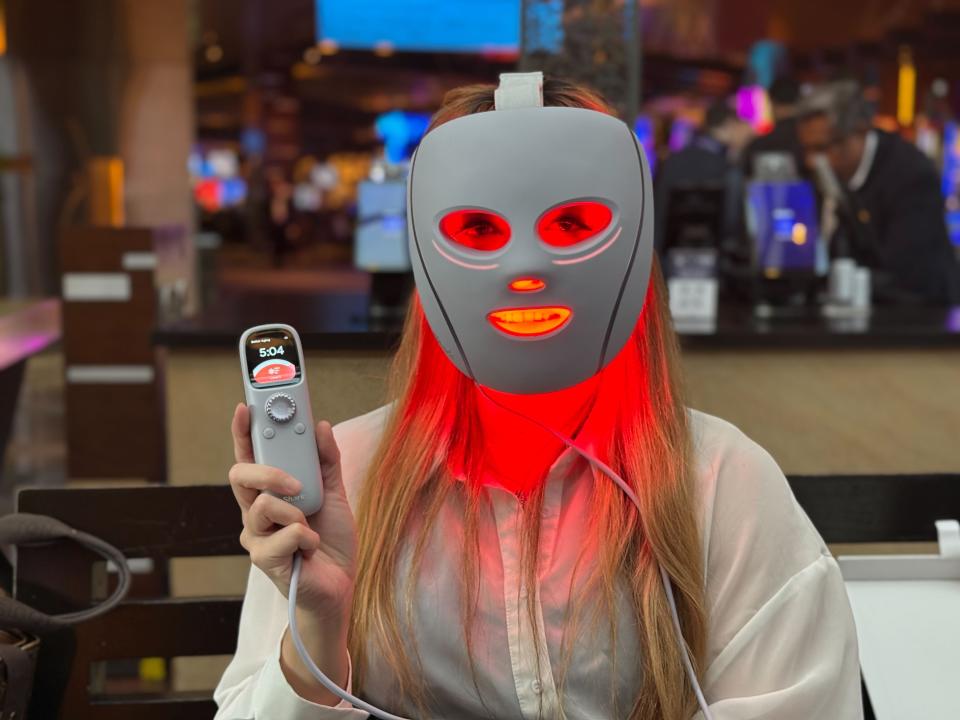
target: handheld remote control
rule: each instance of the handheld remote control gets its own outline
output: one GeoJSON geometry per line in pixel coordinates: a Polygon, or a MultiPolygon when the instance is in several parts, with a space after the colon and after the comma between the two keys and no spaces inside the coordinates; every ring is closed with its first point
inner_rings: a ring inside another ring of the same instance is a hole
{"type": "Polygon", "coordinates": [[[258,325],[246,330],[240,338],[239,349],[244,381],[245,398],[250,411],[251,439],[256,462],[281,469],[302,483],[300,495],[279,497],[296,506],[307,516],[319,510],[323,502],[323,488],[301,343],[298,334],[291,326],[283,324],[258,325]]]}

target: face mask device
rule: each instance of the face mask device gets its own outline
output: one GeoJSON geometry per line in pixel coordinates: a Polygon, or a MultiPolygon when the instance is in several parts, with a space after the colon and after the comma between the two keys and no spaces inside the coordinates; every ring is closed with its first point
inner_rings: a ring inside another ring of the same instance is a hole
{"type": "Polygon", "coordinates": [[[501,77],[495,111],[473,114],[447,122],[426,135],[412,159],[408,190],[408,236],[415,280],[428,323],[452,363],[481,385],[508,393],[529,394],[556,391],[577,384],[603,369],[631,336],[645,300],[653,252],[652,187],[648,163],[638,141],[625,123],[604,113],[582,108],[542,107],[541,80],[535,74],[501,77]]]}

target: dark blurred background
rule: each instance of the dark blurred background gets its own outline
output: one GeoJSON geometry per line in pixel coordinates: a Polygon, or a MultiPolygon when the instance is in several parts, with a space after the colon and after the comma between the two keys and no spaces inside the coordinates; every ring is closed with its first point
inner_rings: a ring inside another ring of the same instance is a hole
{"type": "MultiPolygon", "coordinates": [[[[289,322],[303,337],[315,416],[337,422],[377,407],[412,285],[406,235],[405,184],[410,156],[448,89],[470,83],[496,83],[499,73],[542,70],[588,84],[605,94],[644,147],[653,173],[653,194],[657,253],[666,276],[693,407],[728,419],[768,449],[789,475],[956,473],[960,399],[960,0],[98,0],[0,0],[0,513],[14,508],[17,489],[222,484],[232,460],[228,418],[242,395],[236,343],[244,328],[263,322],[289,322]]],[[[242,594],[249,561],[239,558],[146,559],[139,565],[135,597],[242,594]]],[[[201,690],[205,702],[227,659],[126,658],[91,672],[90,691],[201,690]]],[[[86,698],[86,677],[74,689],[86,698]]]]}

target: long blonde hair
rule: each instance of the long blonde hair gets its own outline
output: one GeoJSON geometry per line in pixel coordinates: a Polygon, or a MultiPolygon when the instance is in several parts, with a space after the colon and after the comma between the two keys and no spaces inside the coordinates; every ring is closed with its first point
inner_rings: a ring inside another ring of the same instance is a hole
{"type": "MultiPolygon", "coordinates": [[[[639,511],[607,477],[595,476],[588,530],[591,540],[582,551],[597,554],[576,565],[591,568],[582,592],[568,606],[558,687],[562,698],[566,670],[584,611],[593,599],[592,622],[608,617],[612,647],[616,648],[616,586],[625,580],[643,646],[636,656],[642,681],[627,716],[632,720],[679,720],[694,712],[694,695],[684,670],[658,568],[663,565],[673,581],[682,628],[695,668],[702,667],[706,640],[704,577],[687,412],[681,391],[679,353],[666,304],[662,279],[655,262],[644,308],[633,334],[620,354],[603,370],[592,413],[602,413],[610,441],[600,454],[636,491],[642,505],[639,511]]],[[[448,361],[428,325],[415,293],[388,384],[393,409],[361,492],[357,510],[359,553],[349,641],[354,667],[354,688],[362,693],[369,641],[373,641],[397,676],[396,691],[413,702],[425,718],[429,695],[404,648],[413,633],[413,592],[432,525],[451,492],[464,492],[464,558],[460,581],[463,630],[475,686],[479,692],[473,653],[473,636],[479,589],[478,515],[485,498],[480,483],[453,483],[449,470],[451,457],[468,470],[478,467],[482,450],[473,383],[448,361]],[[397,592],[397,568],[402,542],[412,542],[410,573],[404,580],[401,622],[397,592]],[[416,518],[419,531],[410,532],[416,518]]],[[[543,486],[523,502],[521,571],[529,588],[535,586],[543,486]]],[[[450,92],[430,128],[457,117],[493,109],[493,85],[474,85],[450,92]]],[[[573,83],[547,78],[544,84],[544,105],[582,107],[612,113],[598,95],[573,83]]],[[[534,627],[536,593],[528,594],[527,609],[534,627]]]]}

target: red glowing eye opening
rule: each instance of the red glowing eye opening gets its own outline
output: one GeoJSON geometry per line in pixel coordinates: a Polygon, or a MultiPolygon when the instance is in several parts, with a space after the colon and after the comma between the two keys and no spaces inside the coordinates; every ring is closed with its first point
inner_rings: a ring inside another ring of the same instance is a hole
{"type": "Polygon", "coordinates": [[[463,209],[450,212],[441,219],[439,225],[441,232],[448,241],[469,249],[486,252],[498,250],[505,246],[510,238],[510,227],[506,220],[493,212],[477,209],[463,209]]]}
{"type": "Polygon", "coordinates": [[[611,209],[602,203],[594,201],[575,201],[554,208],[546,212],[537,223],[537,231],[541,239],[550,246],[562,248],[573,246],[590,239],[609,226],[613,216],[611,209]]]}

